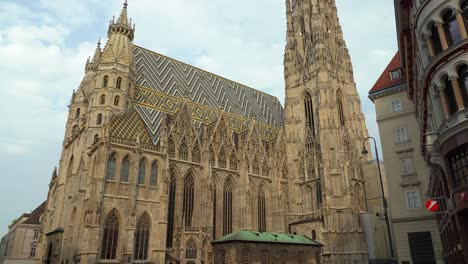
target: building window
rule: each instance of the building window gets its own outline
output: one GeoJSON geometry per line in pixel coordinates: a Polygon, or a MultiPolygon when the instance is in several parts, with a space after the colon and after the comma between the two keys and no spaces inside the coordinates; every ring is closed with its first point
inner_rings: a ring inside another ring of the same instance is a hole
{"type": "Polygon", "coordinates": [[[137,260],[144,260],[148,259],[149,232],[151,223],[149,215],[145,212],[140,217],[137,224],[135,232],[134,253],[134,259],[137,260]]]}
{"type": "Polygon", "coordinates": [[[28,256],[32,257],[35,257],[36,253],[36,246],[32,246],[30,250],[30,255],[28,256]]]}
{"type": "Polygon", "coordinates": [[[226,154],[224,148],[225,147],[222,147],[218,156],[218,166],[221,168],[226,168],[227,163],[226,160],[226,154]]]}
{"type": "Polygon", "coordinates": [[[151,172],[150,185],[153,186],[157,186],[158,178],[158,166],[157,161],[154,161],[152,164],[151,168],[151,172]]]}
{"type": "Polygon", "coordinates": [[[145,184],[146,164],[145,159],[141,159],[139,165],[139,169],[138,184],[142,185],[145,184]]]}
{"type": "Polygon", "coordinates": [[[266,202],[265,193],[262,187],[259,191],[258,196],[258,228],[259,232],[266,232],[266,211],[265,200],[266,202]]]}
{"type": "Polygon", "coordinates": [[[468,107],[468,66],[465,64],[459,68],[457,72],[459,77],[458,80],[465,107],[468,107]]]}
{"type": "Polygon", "coordinates": [[[107,180],[114,180],[115,176],[115,170],[116,164],[115,153],[113,153],[109,158],[107,162],[106,177],[107,180]]]}
{"type": "Polygon", "coordinates": [[[179,159],[182,160],[187,161],[188,159],[188,149],[185,139],[183,139],[181,145],[180,143],[179,152],[179,159]]]}
{"type": "Polygon", "coordinates": [[[458,111],[458,107],[456,101],[456,99],[452,82],[448,77],[446,74],[442,79],[444,84],[445,84],[445,90],[444,88],[446,98],[447,98],[449,109],[450,112],[449,113],[450,115],[455,113],[458,111]]]}
{"type": "Polygon", "coordinates": [[[123,182],[128,182],[129,178],[130,163],[128,155],[123,159],[121,167],[121,172],[120,181],[123,182]]]}
{"type": "Polygon", "coordinates": [[[117,89],[121,89],[122,78],[120,77],[118,77],[116,83],[116,87],[117,89]]]}
{"type": "Polygon", "coordinates": [[[235,170],[235,172],[238,168],[238,165],[236,153],[233,151],[231,154],[231,156],[229,160],[230,171],[231,170],[235,170]]]}
{"type": "Polygon", "coordinates": [[[406,191],[406,195],[407,203],[409,209],[420,209],[421,207],[419,193],[419,191],[415,190],[411,190],[413,191],[406,191]]]}
{"type": "Polygon", "coordinates": [[[267,159],[266,157],[263,163],[262,172],[263,176],[268,177],[269,177],[269,168],[267,159]]]}
{"type": "Polygon", "coordinates": [[[76,110],[75,117],[77,120],[80,116],[80,108],[78,108],[76,110]]]}
{"type": "Polygon", "coordinates": [[[339,91],[338,89],[336,97],[338,108],[339,121],[341,126],[344,126],[345,124],[344,106],[343,103],[344,99],[343,98],[343,94],[340,89],[339,91]]]}
{"type": "Polygon", "coordinates": [[[300,252],[302,251],[298,252],[298,259],[297,263],[300,264],[304,264],[304,252],[300,252]]]}
{"type": "Polygon", "coordinates": [[[213,185],[212,195],[213,209],[212,213],[213,213],[212,217],[213,223],[213,231],[212,236],[214,241],[216,238],[216,234],[217,228],[216,230],[217,220],[217,216],[216,218],[217,212],[217,191],[216,184],[213,185]]]}
{"type": "Polygon", "coordinates": [[[313,104],[311,95],[307,92],[305,94],[304,103],[306,122],[306,127],[313,131],[314,136],[315,134],[314,118],[313,109],[313,104]]]}
{"type": "Polygon", "coordinates": [[[102,114],[98,114],[96,121],[96,125],[101,125],[102,124],[102,120],[103,118],[102,114]]]}
{"type": "Polygon", "coordinates": [[[118,243],[119,227],[119,217],[117,211],[113,209],[106,218],[104,222],[104,226],[102,243],[101,250],[101,259],[115,259],[117,250],[118,243]]]}
{"type": "Polygon", "coordinates": [[[252,162],[252,173],[256,175],[259,175],[260,173],[259,165],[259,161],[258,161],[257,157],[255,157],[252,162]]]}
{"type": "Polygon", "coordinates": [[[190,227],[192,226],[192,222],[194,206],[194,179],[191,171],[185,178],[184,182],[184,186],[183,207],[183,218],[185,226],[186,227],[190,227]]]}
{"type": "Polygon", "coordinates": [[[468,184],[468,144],[465,144],[457,149],[448,156],[448,162],[449,162],[454,181],[455,188],[460,186],[468,184]]]}
{"type": "Polygon", "coordinates": [[[104,76],[103,81],[103,86],[104,88],[108,86],[109,77],[108,76],[104,76]]]}
{"type": "Polygon", "coordinates": [[[105,95],[101,95],[100,100],[100,104],[103,105],[105,104],[105,99],[106,99],[105,95]]]}
{"type": "Polygon", "coordinates": [[[431,232],[419,232],[415,233],[408,233],[408,237],[409,247],[411,258],[414,263],[436,263],[436,261],[432,239],[431,232]]]}
{"type": "Polygon", "coordinates": [[[120,97],[118,96],[117,95],[114,99],[114,106],[119,106],[120,97]]]}
{"type": "Polygon", "coordinates": [[[174,158],[175,156],[175,146],[174,141],[172,137],[173,136],[169,137],[168,142],[168,154],[170,158],[174,158]]]}
{"type": "Polygon", "coordinates": [[[225,184],[224,186],[223,197],[223,235],[226,235],[232,233],[232,221],[233,207],[232,209],[233,201],[233,197],[232,193],[233,186],[231,180],[228,179],[225,184]]]}
{"type": "Polygon", "coordinates": [[[405,128],[399,128],[395,130],[396,136],[396,142],[399,143],[404,143],[408,142],[407,129],[405,128]]]}
{"type": "Polygon", "coordinates": [[[201,163],[201,152],[198,144],[197,142],[193,148],[192,153],[192,162],[199,163],[201,163]]]}
{"type": "Polygon", "coordinates": [[[167,221],[167,226],[166,247],[171,248],[173,244],[174,222],[175,205],[176,185],[176,172],[173,167],[172,169],[171,167],[170,173],[169,192],[168,206],[167,221]]]}
{"type": "Polygon", "coordinates": [[[36,230],[34,230],[33,240],[34,239],[40,238],[39,237],[40,231],[36,230]]]}
{"type": "Polygon", "coordinates": [[[435,55],[439,54],[442,50],[442,47],[440,38],[436,23],[432,23],[431,28],[431,36],[432,34],[431,41],[433,46],[434,54],[435,55]]]}
{"type": "Polygon", "coordinates": [[[394,113],[399,112],[401,112],[402,111],[402,107],[401,102],[398,98],[398,100],[392,101],[392,110],[394,113]]]}
{"type": "Polygon", "coordinates": [[[316,240],[317,239],[316,236],[316,230],[312,230],[312,234],[311,232],[312,237],[311,235],[312,240],[316,240]]]}
{"type": "Polygon", "coordinates": [[[190,240],[187,244],[187,246],[185,254],[186,259],[195,260],[197,257],[197,250],[196,243],[192,240],[190,240]]]}
{"type": "Polygon", "coordinates": [[[405,158],[400,160],[401,162],[401,169],[402,175],[410,175],[415,173],[413,159],[411,158],[405,158]]]}
{"type": "Polygon", "coordinates": [[[319,181],[316,185],[316,195],[317,207],[318,209],[322,208],[322,203],[323,205],[322,198],[322,190],[320,182],[319,181]]]}
{"type": "Polygon", "coordinates": [[[444,29],[447,41],[448,46],[450,46],[461,41],[461,38],[460,29],[459,29],[455,14],[452,10],[448,10],[442,17],[444,24],[444,29]]]}
{"type": "Polygon", "coordinates": [[[401,78],[401,70],[399,69],[395,70],[394,70],[390,72],[390,76],[391,80],[396,80],[401,78]]]}

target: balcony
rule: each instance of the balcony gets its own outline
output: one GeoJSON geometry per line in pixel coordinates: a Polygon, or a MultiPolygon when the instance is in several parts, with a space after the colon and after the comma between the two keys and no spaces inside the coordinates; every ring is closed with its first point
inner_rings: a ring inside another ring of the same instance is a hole
{"type": "Polygon", "coordinates": [[[451,137],[468,128],[468,109],[463,109],[451,115],[448,119],[444,120],[440,126],[438,131],[439,136],[437,140],[440,144],[441,144],[451,137]]]}

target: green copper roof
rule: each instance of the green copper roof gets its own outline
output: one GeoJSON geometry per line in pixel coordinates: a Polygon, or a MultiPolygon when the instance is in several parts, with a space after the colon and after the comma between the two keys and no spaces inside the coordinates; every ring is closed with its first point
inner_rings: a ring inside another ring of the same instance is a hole
{"type": "Polygon", "coordinates": [[[261,233],[247,230],[243,230],[233,233],[229,234],[216,240],[211,243],[215,244],[220,243],[239,242],[239,241],[243,242],[266,243],[292,244],[308,245],[313,246],[323,246],[318,242],[313,240],[303,235],[294,235],[281,233],[277,233],[263,232],[261,233]]]}

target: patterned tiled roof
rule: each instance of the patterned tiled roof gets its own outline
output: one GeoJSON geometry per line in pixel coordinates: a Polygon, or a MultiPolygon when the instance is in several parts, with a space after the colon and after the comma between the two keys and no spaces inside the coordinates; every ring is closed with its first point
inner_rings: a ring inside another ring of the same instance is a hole
{"type": "Polygon", "coordinates": [[[137,86],[135,96],[137,109],[144,121],[151,135],[153,142],[157,143],[159,136],[159,128],[163,120],[164,112],[175,113],[187,98],[194,117],[198,124],[203,123],[209,124],[217,120],[222,111],[221,107],[231,116],[234,130],[241,130],[245,128],[246,123],[255,116],[258,122],[263,124],[265,135],[272,133],[271,128],[276,128],[282,125],[283,117],[283,109],[278,99],[273,96],[197,68],[154,52],[135,46],[134,50],[135,56],[137,76],[136,82],[137,86]]]}
{"type": "Polygon", "coordinates": [[[369,94],[373,94],[374,93],[385,89],[390,88],[395,86],[406,82],[406,77],[404,71],[401,72],[401,78],[393,80],[391,78],[391,72],[395,70],[397,70],[401,68],[400,54],[398,51],[385,69],[370,91],[369,90],[369,94]]]}

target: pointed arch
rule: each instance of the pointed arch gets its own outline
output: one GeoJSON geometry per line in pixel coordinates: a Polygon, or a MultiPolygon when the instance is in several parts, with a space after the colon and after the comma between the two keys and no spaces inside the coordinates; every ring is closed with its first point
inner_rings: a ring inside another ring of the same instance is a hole
{"type": "Polygon", "coordinates": [[[119,215],[116,209],[112,209],[104,220],[103,233],[101,251],[101,259],[115,259],[117,250],[119,234],[119,215]]]}
{"type": "Polygon", "coordinates": [[[227,163],[226,160],[226,153],[224,147],[225,146],[222,146],[218,156],[218,167],[222,168],[226,168],[227,163]]]}
{"type": "Polygon", "coordinates": [[[103,93],[100,97],[100,104],[103,105],[104,105],[106,100],[106,97],[103,93]]]}
{"type": "Polygon", "coordinates": [[[183,211],[183,218],[185,227],[191,227],[192,225],[193,216],[194,204],[194,196],[195,190],[193,173],[190,171],[186,176],[184,180],[183,211]]]}
{"type": "Polygon", "coordinates": [[[134,238],[134,260],[148,260],[148,255],[149,237],[151,225],[150,217],[148,213],[144,212],[139,218],[136,226],[134,238]]]}
{"type": "Polygon", "coordinates": [[[233,203],[233,185],[232,181],[229,177],[225,182],[223,192],[223,235],[226,235],[232,233],[232,229],[233,203]]]}
{"type": "Polygon", "coordinates": [[[336,98],[338,110],[338,115],[340,126],[345,126],[345,122],[344,105],[344,100],[342,91],[339,88],[336,93],[336,98]]]}
{"type": "Polygon", "coordinates": [[[102,87],[105,88],[108,86],[109,78],[107,75],[103,77],[103,82],[102,87]]]}
{"type": "Polygon", "coordinates": [[[171,135],[168,139],[168,154],[170,158],[175,158],[175,145],[174,140],[172,136],[171,135]]]}
{"type": "Polygon", "coordinates": [[[187,242],[185,256],[185,258],[191,260],[195,260],[197,257],[197,247],[195,242],[191,239],[187,242]]]}
{"type": "Polygon", "coordinates": [[[150,185],[153,186],[157,186],[158,180],[158,162],[156,160],[152,162],[151,168],[150,185]]]}
{"type": "Polygon", "coordinates": [[[114,106],[117,106],[118,108],[120,101],[120,97],[119,96],[115,96],[114,101],[114,106]]]}
{"type": "Polygon", "coordinates": [[[304,94],[304,101],[305,117],[306,127],[312,130],[313,134],[314,136],[315,134],[315,124],[314,115],[313,102],[311,94],[307,91],[304,94]]]}
{"type": "Polygon", "coordinates": [[[259,189],[257,197],[257,205],[258,213],[257,211],[258,221],[258,231],[261,232],[266,232],[266,201],[265,190],[262,184],[259,189]]]}
{"type": "Polygon", "coordinates": [[[139,169],[138,180],[138,184],[143,185],[145,184],[146,172],[146,159],[144,158],[142,158],[139,163],[139,169]]]}
{"type": "Polygon", "coordinates": [[[116,81],[116,87],[117,89],[121,89],[122,79],[121,77],[118,77],[116,81]]]}
{"type": "Polygon", "coordinates": [[[201,152],[198,142],[196,142],[192,150],[192,162],[199,163],[201,163],[201,152]]]}
{"type": "Polygon", "coordinates": [[[121,166],[120,181],[123,182],[128,182],[129,180],[130,162],[130,160],[128,155],[127,155],[123,158],[121,166]]]}
{"type": "Polygon", "coordinates": [[[116,159],[116,154],[114,153],[112,153],[109,157],[107,161],[106,175],[106,179],[109,180],[114,180],[115,178],[116,159]]]}
{"type": "Polygon", "coordinates": [[[188,159],[188,149],[187,144],[185,138],[184,138],[181,143],[179,147],[179,159],[182,160],[187,161],[188,159]]]}
{"type": "Polygon", "coordinates": [[[80,108],[77,108],[75,113],[75,117],[76,119],[80,118],[80,108]]]}
{"type": "Polygon", "coordinates": [[[103,118],[102,114],[98,114],[96,121],[96,125],[101,125],[103,120],[103,118]]]}
{"type": "Polygon", "coordinates": [[[173,244],[174,224],[175,205],[176,195],[176,186],[177,172],[175,168],[171,166],[170,171],[169,188],[168,192],[169,196],[168,202],[167,225],[166,246],[169,248],[171,248],[173,244]]]}
{"type": "Polygon", "coordinates": [[[235,150],[233,150],[229,159],[229,162],[230,170],[234,170],[237,171],[238,169],[238,163],[237,156],[235,150]]]}

